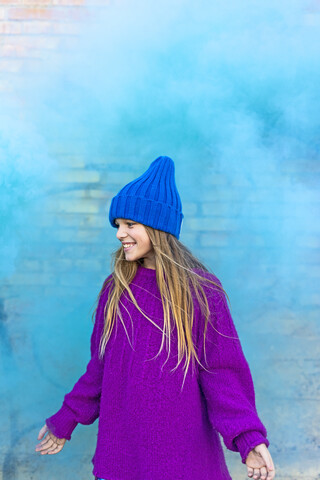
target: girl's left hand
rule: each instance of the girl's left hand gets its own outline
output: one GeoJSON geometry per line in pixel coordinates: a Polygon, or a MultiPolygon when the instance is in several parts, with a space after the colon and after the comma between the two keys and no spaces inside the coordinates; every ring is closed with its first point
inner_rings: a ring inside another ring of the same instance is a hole
{"type": "Polygon", "coordinates": [[[47,432],[47,436],[36,446],[35,451],[40,451],[41,455],[48,454],[56,454],[62,450],[66,442],[66,438],[59,438],[54,435],[49,429],[46,423],[41,429],[38,435],[38,440],[41,440],[47,432]]]}
{"type": "Polygon", "coordinates": [[[248,473],[248,477],[251,477],[255,480],[259,479],[264,480],[272,480],[275,476],[275,471],[273,461],[268,449],[266,445],[263,443],[258,445],[253,449],[249,453],[246,460],[246,464],[248,473]]]}

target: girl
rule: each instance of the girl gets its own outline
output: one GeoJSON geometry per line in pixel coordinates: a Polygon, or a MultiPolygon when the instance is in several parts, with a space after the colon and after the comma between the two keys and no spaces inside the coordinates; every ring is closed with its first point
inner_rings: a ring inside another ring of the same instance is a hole
{"type": "Polygon", "coordinates": [[[91,341],[91,358],[84,373],[65,397],[60,410],[47,419],[38,436],[38,440],[43,439],[35,448],[43,454],[55,454],[61,450],[78,423],[91,424],[99,417],[97,444],[92,462],[94,478],[103,480],[230,480],[219,435],[221,435],[227,448],[240,453],[242,461],[246,466],[248,477],[266,480],[274,479],[275,470],[268,448],[267,432],[257,414],[252,378],[226,300],[226,294],[220,282],[178,239],[183,218],[181,202],[175,183],[173,161],[168,157],[157,157],[145,173],[121,189],[111,202],[109,217],[111,225],[117,229],[117,237],[122,245],[113,255],[113,273],[106,278],[99,295],[91,341]]]}

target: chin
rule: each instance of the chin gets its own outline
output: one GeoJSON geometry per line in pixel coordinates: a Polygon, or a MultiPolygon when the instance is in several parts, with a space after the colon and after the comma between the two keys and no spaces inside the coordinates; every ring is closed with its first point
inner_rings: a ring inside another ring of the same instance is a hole
{"type": "Polygon", "coordinates": [[[126,260],[132,262],[137,261],[140,259],[138,258],[127,256],[126,256],[125,260],[126,258],[126,260]]]}

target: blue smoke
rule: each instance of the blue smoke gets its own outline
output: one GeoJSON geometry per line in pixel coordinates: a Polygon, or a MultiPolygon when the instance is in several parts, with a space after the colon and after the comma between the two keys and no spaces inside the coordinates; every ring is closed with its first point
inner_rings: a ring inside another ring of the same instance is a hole
{"type": "MultiPolygon", "coordinates": [[[[139,0],[135,2],[113,2],[102,10],[90,5],[80,33],[67,48],[63,43],[34,69],[27,67],[13,82],[14,99],[1,97],[0,130],[0,230],[2,305],[0,309],[3,346],[3,373],[8,372],[6,395],[11,398],[13,411],[19,411],[26,430],[41,427],[35,419],[40,405],[41,419],[58,408],[63,395],[83,369],[87,354],[81,352],[90,332],[90,323],[85,321],[102,280],[108,273],[110,250],[117,246],[114,230],[108,225],[106,203],[124,183],[140,175],[158,155],[170,155],[175,161],[177,183],[186,212],[181,239],[220,276],[236,310],[234,314],[260,392],[280,391],[280,398],[300,396],[306,365],[306,350],[311,349],[310,358],[315,358],[315,340],[318,336],[319,224],[318,220],[319,190],[320,33],[317,24],[319,13],[306,1],[222,2],[163,1],[154,3],[139,0]],[[89,176],[96,171],[99,177],[94,187],[102,195],[98,211],[89,185],[65,184],[56,180],[65,176],[70,159],[77,159],[89,176]],[[95,213],[82,219],[63,215],[67,196],[75,203],[82,190],[88,190],[86,200],[95,213]],[[257,342],[267,349],[265,360],[254,361],[257,342]],[[79,233],[94,239],[81,247],[74,242],[79,233]],[[44,266],[36,279],[31,266],[34,261],[44,266]],[[36,283],[41,275],[44,280],[44,289],[36,283]],[[28,405],[19,404],[22,391],[28,405]],[[90,227],[92,219],[100,224],[95,229],[90,227]],[[280,365],[285,365],[290,373],[286,376],[280,365]],[[43,389],[40,401],[37,393],[40,384],[43,389]],[[32,415],[27,413],[30,404],[34,405],[32,415]],[[61,248],[61,235],[68,239],[61,248]],[[265,388],[265,377],[271,389],[265,388]]],[[[286,443],[285,428],[289,438],[288,448],[294,452],[296,421],[301,408],[297,401],[288,415],[288,422],[279,433],[270,416],[278,406],[277,399],[260,398],[261,404],[277,446],[286,443]]],[[[300,425],[300,446],[315,445],[317,436],[300,425]]],[[[16,458],[8,456],[4,468],[8,477],[16,458]]],[[[12,446],[20,434],[19,427],[12,422],[12,446]]],[[[311,410],[302,420],[312,425],[311,410]]],[[[315,387],[309,387],[311,398],[315,397],[315,387]]]]}

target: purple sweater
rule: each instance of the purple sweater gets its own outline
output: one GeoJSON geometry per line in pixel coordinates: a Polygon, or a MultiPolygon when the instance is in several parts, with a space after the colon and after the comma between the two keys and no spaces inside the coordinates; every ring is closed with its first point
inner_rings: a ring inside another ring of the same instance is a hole
{"type": "MultiPolygon", "coordinates": [[[[196,368],[193,374],[191,361],[182,391],[184,357],[176,372],[170,373],[177,363],[177,336],[174,328],[169,359],[161,371],[168,354],[165,341],[161,354],[152,360],[160,348],[162,333],[137,310],[126,292],[123,292],[121,310],[128,334],[127,335],[120,320],[108,343],[103,361],[98,359],[98,348],[103,326],[103,310],[110,288],[109,283],[99,301],[91,341],[91,357],[85,372],[65,396],[62,406],[58,412],[45,420],[48,427],[56,437],[69,439],[78,423],[90,425],[99,417],[97,443],[95,453],[92,459],[94,476],[109,480],[231,480],[226,464],[219,433],[228,449],[240,453],[243,464],[251,449],[261,443],[269,444],[266,429],[257,415],[253,382],[224,294],[208,285],[204,287],[208,300],[213,322],[219,332],[238,339],[230,339],[218,334],[208,322],[206,341],[206,365],[203,350],[203,334],[204,318],[195,299],[195,319],[193,327],[193,340],[199,347],[198,354],[202,363],[210,372],[205,371],[196,361],[196,368]]],[[[130,286],[139,306],[155,323],[163,328],[163,310],[155,270],[140,266],[130,286]]],[[[212,273],[202,272],[207,276],[222,285],[212,273]]]]}

